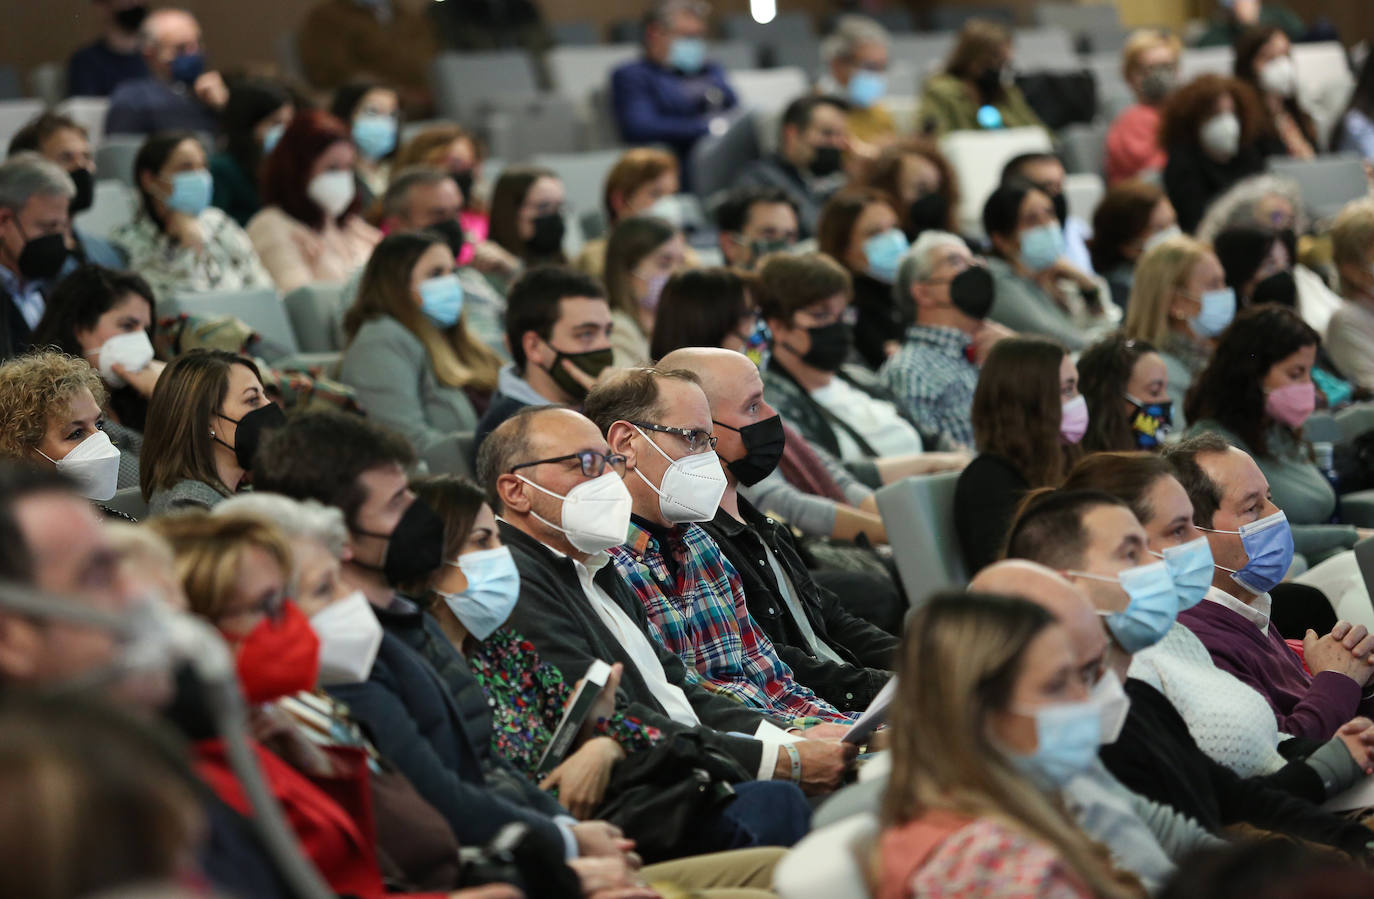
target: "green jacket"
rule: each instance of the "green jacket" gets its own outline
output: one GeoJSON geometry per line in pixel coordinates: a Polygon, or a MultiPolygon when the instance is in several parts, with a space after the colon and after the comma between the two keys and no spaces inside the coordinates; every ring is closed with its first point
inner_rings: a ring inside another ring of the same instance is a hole
{"type": "Polygon", "coordinates": [[[210,157],[209,168],[213,178],[213,190],[212,205],[224,211],[240,225],[244,226],[262,207],[256,182],[228,152],[219,152],[210,157]]]}
{"type": "MultiPolygon", "coordinates": [[[[964,81],[952,75],[938,74],[926,80],[916,120],[920,128],[925,129],[933,125],[935,135],[942,135],[951,131],[970,130],[984,130],[977,120],[977,113],[980,105],[964,81]]],[[[1021,91],[1014,84],[1005,87],[1002,101],[995,104],[1003,119],[1003,128],[1013,128],[1035,126],[1044,127],[1043,123],[1029,105],[1021,91]]]]}
{"type": "MultiPolygon", "coordinates": [[[[1259,26],[1274,26],[1282,29],[1291,40],[1300,40],[1307,32],[1308,28],[1299,16],[1284,6],[1264,2],[1261,7],[1258,22],[1259,26]]],[[[1213,21],[1198,40],[1196,46],[1202,47],[1217,46],[1232,46],[1236,38],[1245,30],[1228,15],[1224,18],[1213,21]]]]}

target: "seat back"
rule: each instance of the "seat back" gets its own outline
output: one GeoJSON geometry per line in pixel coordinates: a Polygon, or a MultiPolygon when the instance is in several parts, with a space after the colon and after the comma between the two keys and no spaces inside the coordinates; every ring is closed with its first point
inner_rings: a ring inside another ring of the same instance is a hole
{"type": "Polygon", "coordinates": [[[1059,131],[1058,136],[1061,142],[1066,170],[1070,173],[1101,175],[1104,171],[1106,154],[1105,141],[1111,124],[1104,121],[1090,124],[1080,123],[1070,124],[1059,131]]]}
{"type": "Polygon", "coordinates": [[[1082,221],[1091,224],[1095,210],[1105,194],[1106,189],[1103,177],[1096,173],[1077,173],[1066,176],[1063,189],[1069,215],[1082,221]]]}
{"type": "Polygon", "coordinates": [[[446,52],[438,54],[431,65],[431,76],[436,108],[440,117],[457,121],[472,121],[481,105],[494,99],[514,95],[536,95],[539,91],[534,71],[528,56],[522,51],[504,50],[480,52],[446,52]]]}
{"type": "Polygon", "coordinates": [[[43,112],[43,101],[35,99],[0,99],[0,150],[7,150],[11,139],[23,126],[43,112]]]}
{"type": "MultiPolygon", "coordinates": [[[[65,65],[55,62],[47,62],[33,68],[29,74],[30,94],[53,107],[58,104],[66,94],[66,72],[65,65]]],[[[103,131],[103,120],[96,130],[103,131]]],[[[92,133],[91,137],[93,141],[96,135],[92,133]]]]}
{"type": "Polygon", "coordinates": [[[106,239],[116,228],[133,220],[139,199],[136,193],[124,182],[112,178],[95,182],[92,206],[75,217],[74,224],[83,233],[106,239]]]}
{"type": "Polygon", "coordinates": [[[608,83],[612,72],[620,66],[638,58],[642,51],[638,43],[620,43],[591,46],[571,46],[555,47],[547,53],[547,63],[553,93],[584,103],[593,90],[608,83]]]}
{"type": "Polygon", "coordinates": [[[577,20],[573,21],[552,23],[549,27],[555,44],[564,45],[586,46],[599,44],[601,40],[598,23],[588,20],[577,20]]]}
{"type": "Polygon", "coordinates": [[[478,117],[492,153],[514,162],[519,162],[541,153],[570,153],[579,149],[582,125],[578,112],[565,98],[553,95],[525,95],[502,100],[492,100],[489,106],[484,106],[478,117]]]}
{"type": "Polygon", "coordinates": [[[959,3],[948,3],[935,6],[927,13],[927,25],[930,30],[957,32],[971,19],[976,18],[999,22],[1014,30],[1018,24],[1016,11],[1010,7],[1002,5],[978,5],[959,3]]]}
{"type": "Polygon", "coordinates": [[[1090,3],[1040,2],[1035,5],[1035,20],[1038,25],[1062,27],[1069,32],[1077,46],[1088,45],[1095,53],[1120,49],[1125,35],[1118,8],[1115,3],[1090,3]]]}
{"type": "Polygon", "coordinates": [[[871,895],[868,883],[869,858],[879,836],[878,820],[872,813],[852,816],[811,832],[790,850],[775,868],[773,887],[780,899],[868,899],[871,895]]]}
{"type": "Polygon", "coordinates": [[[1078,68],[1079,64],[1071,35],[1067,29],[1055,25],[1030,29],[1017,29],[1014,34],[1015,59],[1018,69],[1022,71],[1032,71],[1044,69],[1057,70],[1067,68],[1078,68]]]}
{"type": "Polygon", "coordinates": [[[779,112],[795,99],[807,92],[809,85],[806,73],[797,66],[767,69],[749,69],[729,72],[729,80],[739,99],[741,105],[768,113],[779,112]]]}
{"type": "Polygon", "coordinates": [[[1190,48],[1184,50],[1179,59],[1179,84],[1186,84],[1200,75],[1211,73],[1230,76],[1233,70],[1234,50],[1229,46],[1190,48]]]}
{"type": "Polygon", "coordinates": [[[1052,148],[1049,136],[1044,129],[1035,127],[988,131],[957,131],[947,134],[941,141],[942,150],[955,169],[961,189],[960,223],[966,234],[982,234],[981,214],[986,200],[999,184],[1002,168],[1016,155],[1028,152],[1050,152],[1052,148]]]}
{"type": "Polygon", "coordinates": [[[297,353],[300,348],[283,303],[274,288],[251,290],[177,294],[159,305],[159,314],[230,315],[241,320],[256,332],[263,343],[257,352],[269,360],[297,353]]]}
{"type": "Polygon", "coordinates": [[[820,66],[819,41],[809,16],[802,12],[779,12],[773,19],[765,23],[756,22],[747,12],[728,15],[722,22],[723,32],[729,40],[746,42],[760,50],[760,56],[754,64],[766,67],[783,66],[800,68],[810,77],[814,77],[820,66]]]}
{"type": "Polygon", "coordinates": [[[112,498],[104,502],[104,506],[137,520],[147,517],[148,507],[147,501],[143,497],[140,487],[135,486],[118,489],[112,498]]]}
{"type": "Polygon", "coordinates": [[[95,150],[96,172],[97,179],[115,179],[121,181],[132,188],[136,188],[134,173],[134,160],[145,138],[141,136],[125,135],[106,135],[95,150]]]}
{"type": "Polygon", "coordinates": [[[1121,53],[1114,52],[1097,52],[1080,57],[1080,64],[1093,74],[1097,87],[1098,109],[1098,121],[1109,124],[1125,109],[1136,102],[1135,97],[1123,75],[1121,53]]]}
{"type": "Polygon", "coordinates": [[[747,110],[732,117],[723,133],[706,135],[697,141],[690,151],[687,166],[693,191],[697,196],[708,200],[714,194],[729,187],[742,167],[759,156],[759,145],[754,112],[747,110]]]}
{"type": "Polygon", "coordinates": [[[954,496],[959,472],[943,472],[930,475],[909,477],[878,490],[875,497],[892,546],[902,549],[893,555],[910,605],[914,609],[921,607],[934,591],[964,585],[968,578],[957,544],[954,521],[954,496]]]}
{"type": "Polygon", "coordinates": [[[574,214],[579,215],[601,209],[605,179],[624,151],[618,149],[581,152],[541,154],[531,157],[531,164],[549,168],[558,175],[564,186],[566,204],[574,214]]]}
{"type": "Polygon", "coordinates": [[[303,84],[308,84],[309,80],[306,76],[304,64],[299,47],[299,33],[293,29],[278,31],[273,40],[275,56],[284,74],[290,79],[303,84]]]}
{"type": "Polygon", "coordinates": [[[1297,75],[1296,84],[1298,102],[1313,119],[1317,127],[1320,149],[1326,146],[1333,126],[1345,112],[1355,85],[1355,76],[1344,47],[1338,42],[1329,42],[1293,44],[1292,52],[1297,75]]]}
{"type": "Polygon", "coordinates": [[[304,285],[290,292],[283,300],[288,318],[300,350],[306,353],[323,353],[339,351],[344,347],[342,322],[346,310],[342,306],[342,286],[331,282],[321,282],[304,285]]]}
{"type": "Polygon", "coordinates": [[[733,71],[754,69],[759,66],[759,48],[750,42],[739,40],[712,41],[708,46],[706,59],[720,65],[728,73],[726,78],[733,80],[733,71]]]}
{"type": "Polygon", "coordinates": [[[896,64],[915,72],[914,84],[899,84],[890,71],[889,82],[894,93],[919,93],[926,77],[941,67],[955,43],[956,35],[952,33],[920,33],[892,35],[889,49],[890,66],[896,64]]]}
{"type": "Polygon", "coordinates": [[[1334,154],[1306,160],[1298,160],[1286,157],[1271,157],[1268,165],[1270,173],[1291,179],[1297,183],[1305,205],[1319,219],[1334,216],[1349,201],[1365,196],[1368,192],[1363,160],[1358,154],[1334,154]]]}

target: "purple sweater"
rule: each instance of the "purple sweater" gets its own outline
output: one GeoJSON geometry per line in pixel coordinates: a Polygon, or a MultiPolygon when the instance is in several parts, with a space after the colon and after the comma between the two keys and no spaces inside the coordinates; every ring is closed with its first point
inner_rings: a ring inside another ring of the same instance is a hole
{"type": "Polygon", "coordinates": [[[1264,696],[1273,709],[1280,732],[1293,736],[1324,741],[1331,738],[1339,727],[1358,715],[1362,690],[1356,681],[1342,674],[1327,671],[1311,676],[1272,624],[1265,634],[1251,621],[1220,603],[1205,600],[1193,608],[1180,614],[1179,618],[1205,645],[1218,668],[1229,672],[1264,696]]]}

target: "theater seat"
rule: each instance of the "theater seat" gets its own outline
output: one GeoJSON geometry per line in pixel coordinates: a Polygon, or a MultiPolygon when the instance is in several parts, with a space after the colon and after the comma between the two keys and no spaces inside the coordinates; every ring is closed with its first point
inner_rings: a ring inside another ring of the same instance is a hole
{"type": "Polygon", "coordinates": [[[943,472],[930,475],[909,477],[878,490],[875,496],[889,539],[902,583],[912,609],[920,608],[934,591],[966,585],[968,578],[957,544],[953,512],[955,490],[959,472],[943,472]]]}
{"type": "Polygon", "coordinates": [[[1272,174],[1291,179],[1297,183],[1305,206],[1318,219],[1334,217],[1348,201],[1365,197],[1369,190],[1362,158],[1357,154],[1334,154],[1306,160],[1272,157],[1267,167],[1272,174]]]}
{"type": "Polygon", "coordinates": [[[945,135],[941,142],[941,149],[956,170],[962,197],[959,219],[965,234],[982,235],[982,211],[988,197],[997,188],[1004,165],[1018,154],[1029,152],[1049,152],[1053,149],[1048,132],[1040,126],[989,131],[955,131],[945,135]]]}
{"type": "Polygon", "coordinates": [[[177,294],[159,305],[159,315],[174,315],[183,313],[208,316],[229,315],[236,317],[253,329],[260,338],[260,344],[254,351],[269,362],[299,352],[299,347],[284,306],[274,288],[252,290],[177,294]]]}
{"type": "Polygon", "coordinates": [[[696,142],[690,152],[687,165],[691,190],[708,205],[712,195],[729,187],[740,170],[749,162],[759,157],[760,151],[755,122],[755,114],[750,110],[733,116],[723,133],[707,135],[696,142]]]}
{"type": "Polygon", "coordinates": [[[872,894],[869,884],[870,856],[878,835],[877,816],[866,814],[853,816],[814,831],[792,848],[775,869],[773,887],[780,899],[868,899],[872,894]]]}
{"type": "Polygon", "coordinates": [[[138,203],[137,195],[125,182],[114,179],[106,179],[95,182],[92,205],[88,210],[76,216],[73,224],[83,233],[106,239],[117,228],[133,219],[138,203]]]}
{"type": "Polygon", "coordinates": [[[142,495],[140,487],[128,487],[117,490],[112,498],[102,504],[109,508],[137,520],[141,520],[147,515],[148,505],[142,495]]]}
{"type": "Polygon", "coordinates": [[[341,306],[342,286],[334,283],[321,282],[305,285],[290,292],[283,300],[287,314],[301,352],[310,353],[325,353],[343,350],[342,320],[345,311],[341,306]]]}

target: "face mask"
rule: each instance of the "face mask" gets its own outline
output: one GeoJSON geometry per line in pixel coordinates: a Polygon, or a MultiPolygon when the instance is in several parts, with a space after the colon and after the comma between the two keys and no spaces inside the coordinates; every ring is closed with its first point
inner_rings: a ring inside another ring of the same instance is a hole
{"type": "Polygon", "coordinates": [[[1265,91],[1283,97],[1290,97],[1295,93],[1296,77],[1295,65],[1292,58],[1288,56],[1283,56],[1272,60],[1258,71],[1258,79],[1261,86],[1265,91]]]}
{"type": "Polygon", "coordinates": [[[1131,426],[1138,449],[1152,449],[1159,446],[1169,431],[1172,423],[1172,401],[1145,403],[1125,394],[1125,399],[1134,406],[1136,411],[1131,420],[1131,426]]]}
{"type": "Polygon", "coordinates": [[[459,221],[450,219],[428,226],[426,230],[435,232],[444,237],[446,243],[454,254],[455,260],[459,257],[466,243],[466,235],[459,221]]]}
{"type": "Polygon", "coordinates": [[[1147,71],[1142,79],[1141,92],[1144,100],[1151,105],[1156,105],[1160,103],[1173,91],[1177,81],[1177,75],[1172,67],[1154,67],[1147,71]]]}
{"type": "Polygon", "coordinates": [[[1165,548],[1161,555],[1173,580],[1180,612],[1193,608],[1203,599],[1211,585],[1213,574],[1213,559],[1208,539],[1204,535],[1184,544],[1165,548]]]}
{"type": "Polygon", "coordinates": [[[1055,223],[1028,229],[1021,234],[1020,243],[1020,255],[1022,264],[1032,272],[1038,272],[1049,268],[1062,257],[1065,251],[1065,240],[1062,228],[1055,223]]]}
{"type": "Polygon", "coordinates": [[[1066,196],[1062,193],[1051,195],[1051,199],[1055,215],[1062,229],[1067,219],[1068,212],[1066,196]]]}
{"type": "Polygon", "coordinates": [[[424,501],[417,498],[407,507],[391,534],[383,534],[354,528],[354,533],[387,540],[382,568],[366,565],[362,566],[381,571],[390,586],[399,586],[426,576],[441,565],[444,545],[444,522],[424,501]]]}
{"type": "Polygon", "coordinates": [[[1199,528],[1210,533],[1239,535],[1249,561],[1240,569],[1235,571],[1216,565],[1223,570],[1230,572],[1235,582],[1255,595],[1267,593],[1284,579],[1292,563],[1294,552],[1293,536],[1284,512],[1280,510],[1262,519],[1245,525],[1236,531],[1199,528]]]}
{"type": "Polygon", "coordinates": [[[662,291],[671,275],[665,274],[658,274],[642,280],[646,283],[646,293],[639,301],[640,306],[647,311],[657,310],[662,291]]]}
{"type": "Polygon", "coordinates": [[[140,29],[147,16],[148,10],[146,5],[137,5],[114,11],[113,16],[116,25],[123,31],[127,33],[135,33],[140,29]]]}
{"type": "Polygon", "coordinates": [[[205,71],[205,59],[203,53],[196,52],[181,54],[172,60],[169,67],[169,73],[173,81],[180,83],[189,88],[193,87],[195,83],[205,71]]]}
{"type": "Polygon", "coordinates": [[[1265,396],[1265,413],[1275,420],[1292,428],[1300,428],[1315,409],[1316,401],[1315,386],[1313,382],[1309,382],[1291,384],[1267,392],[1265,396]]]}
{"type": "Polygon", "coordinates": [[[268,403],[235,420],[222,415],[218,415],[225,420],[236,424],[235,438],[232,446],[221,440],[212,433],[212,439],[224,446],[233,450],[237,464],[245,471],[251,471],[253,460],[264,430],[279,428],[285,424],[286,418],[280,407],[274,403],[268,403]]]}
{"type": "Polygon", "coordinates": [[[1123,570],[1115,578],[1071,570],[1070,575],[1099,581],[1119,583],[1130,599],[1126,609],[1120,612],[1098,612],[1106,621],[1107,627],[1124,650],[1129,653],[1135,653],[1159,642],[1175,622],[1179,605],[1173,580],[1168,567],[1163,560],[1123,570]]]}
{"type": "Polygon", "coordinates": [[[708,521],[714,517],[727,483],[719,458],[713,450],[686,456],[674,460],[643,431],[636,426],[636,430],[669,464],[662,477],[660,486],[656,486],[645,477],[640,468],[636,467],[635,474],[660,497],[660,511],[665,520],[673,524],[708,521]]]}
{"type": "Polygon", "coordinates": [[[383,639],[383,629],[362,591],[355,591],[344,598],[331,603],[310,618],[310,624],[320,643],[318,682],[324,686],[363,682],[368,679],[383,639]]]}
{"type": "Polygon", "coordinates": [[[813,148],[813,154],[808,168],[812,175],[818,178],[824,178],[834,174],[842,168],[842,152],[840,148],[832,146],[822,146],[813,148]]]}
{"type": "Polygon", "coordinates": [[[381,159],[394,150],[397,138],[397,121],[394,117],[385,115],[360,115],[353,121],[352,134],[353,140],[361,155],[367,160],[374,161],[381,159]]]}
{"type": "Polygon", "coordinates": [[[352,171],[346,170],[326,171],[312,178],[307,187],[307,196],[323,210],[329,218],[336,219],[344,213],[354,201],[356,193],[355,177],[352,171]]]}
{"type": "Polygon", "coordinates": [[[701,71],[705,64],[706,54],[706,45],[704,39],[693,37],[674,37],[670,44],[667,62],[669,66],[685,74],[692,75],[701,71]]]}
{"type": "Polygon", "coordinates": [[[862,109],[869,109],[883,97],[887,88],[887,78],[882,74],[865,69],[859,69],[852,76],[848,85],[848,99],[855,106],[862,109]]]}
{"type": "Polygon", "coordinates": [[[111,499],[116,491],[119,471],[120,453],[103,430],[97,429],[59,460],[54,460],[38,450],[39,454],[54,464],[58,471],[71,477],[77,482],[81,494],[89,499],[102,502],[111,499]]]}
{"type": "Polygon", "coordinates": [[[1183,234],[1182,229],[1176,224],[1161,229],[1153,234],[1146,240],[1142,246],[1142,255],[1165,241],[1183,234]]]}
{"type": "Polygon", "coordinates": [[[773,416],[738,429],[717,421],[712,423],[739,434],[746,454],[740,459],[726,462],[726,466],[739,483],[747,487],[759,483],[775,470],[785,450],[786,438],[780,415],[773,416]]]}
{"type": "MultiPolygon", "coordinates": [[[[747,268],[751,270],[755,269],[758,263],[763,257],[773,253],[790,253],[795,246],[795,242],[784,238],[770,241],[760,240],[747,243],[751,256],[747,268]]],[[[742,243],[738,236],[736,240],[742,243]]]]}
{"type": "Polygon", "coordinates": [[[1003,88],[1003,72],[1001,66],[983,70],[974,80],[976,86],[984,100],[994,99],[1001,95],[1003,88]]]}
{"type": "Polygon", "coordinates": [[[672,194],[659,197],[641,214],[662,219],[680,230],[686,226],[687,214],[684,207],[684,202],[680,195],[672,194]]]}
{"type": "Polygon", "coordinates": [[[565,224],[561,214],[556,212],[542,215],[534,219],[533,225],[534,229],[533,235],[525,242],[529,252],[537,256],[552,256],[561,251],[565,232],[565,224]]]}
{"type": "Polygon", "coordinates": [[[1238,151],[1241,134],[1240,122],[1236,115],[1228,112],[1213,116],[1204,123],[1199,132],[1199,139],[1202,146],[1210,155],[1224,162],[1228,162],[1235,157],[1238,151]]]}
{"type": "Polygon", "coordinates": [[[60,232],[26,240],[17,260],[20,275],[27,281],[44,281],[56,277],[69,255],[65,235],[60,232]]]}
{"type": "Polygon", "coordinates": [[[450,177],[458,187],[463,198],[465,204],[472,202],[472,191],[474,183],[474,173],[472,169],[468,169],[463,171],[449,173],[450,177]]]}
{"type": "Polygon", "coordinates": [[[94,195],[94,176],[91,171],[85,168],[77,168],[67,171],[76,189],[76,193],[69,203],[69,214],[74,216],[90,208],[93,203],[94,195]]]}
{"type": "Polygon", "coordinates": [[[191,171],[179,172],[171,177],[171,191],[165,201],[169,209],[195,218],[210,205],[213,193],[213,178],[209,170],[199,169],[191,171]]]}
{"type": "Polygon", "coordinates": [[[621,477],[612,470],[606,470],[601,476],[578,484],[563,497],[519,475],[520,480],[540,491],[562,500],[561,527],[531,511],[534,518],[565,535],[573,547],[584,553],[594,554],[624,543],[627,537],[633,500],[621,477]]]}
{"type": "Polygon", "coordinates": [[[1297,302],[1297,287],[1292,271],[1286,270],[1276,273],[1257,283],[1252,294],[1251,305],[1271,304],[1281,305],[1291,309],[1296,308],[1297,302]]]}
{"type": "Polygon", "coordinates": [[[945,230],[948,225],[948,200],[941,192],[935,191],[920,197],[910,205],[908,215],[909,222],[906,233],[909,239],[914,241],[919,234],[928,230],[945,230]]]}
{"type": "Polygon", "coordinates": [[[284,132],[286,127],[285,123],[278,122],[270,127],[264,134],[262,141],[262,150],[264,155],[271,153],[280,140],[284,132]]]}
{"type": "Polygon", "coordinates": [[[309,621],[290,600],[283,603],[279,622],[266,617],[238,644],[236,662],[238,677],[246,698],[251,703],[265,703],[300,692],[315,689],[320,667],[320,642],[309,621]]]}
{"type": "Polygon", "coordinates": [[[130,372],[142,371],[154,358],[154,349],[146,331],[140,330],[116,335],[106,340],[92,355],[98,355],[98,367],[103,380],[112,387],[117,388],[125,386],[125,380],[114,372],[113,366],[117,364],[130,372]]]}
{"type": "Polygon", "coordinates": [[[460,555],[456,562],[444,562],[449,566],[458,567],[467,579],[469,585],[461,594],[442,594],[447,605],[471,635],[480,642],[485,640],[507,620],[517,601],[520,589],[519,573],[509,549],[503,546],[488,550],[470,552],[460,555]]]}
{"type": "Polygon", "coordinates": [[[1107,671],[1094,687],[1090,701],[1098,707],[1100,713],[1101,731],[1101,745],[1113,744],[1119,737],[1129,713],[1130,703],[1129,697],[1125,693],[1119,677],[1114,671],[1107,671]]]}
{"type": "Polygon", "coordinates": [[[1074,398],[1063,403],[1061,409],[1061,423],[1060,430],[1062,439],[1069,444],[1077,444],[1085,434],[1089,423],[1089,411],[1084,397],[1080,394],[1074,398]]]}
{"type": "Polygon", "coordinates": [[[871,237],[865,241],[863,247],[870,275],[879,280],[891,283],[895,281],[898,267],[902,257],[910,246],[903,232],[895,227],[871,237]]]}
{"type": "Polygon", "coordinates": [[[989,313],[995,298],[995,288],[993,278],[984,266],[973,265],[961,272],[950,281],[949,290],[951,304],[964,314],[975,320],[983,320],[989,313]]]}
{"type": "Polygon", "coordinates": [[[838,371],[850,353],[852,342],[852,327],[842,320],[827,325],[807,329],[810,339],[810,349],[801,357],[803,362],[819,370],[831,372],[838,371]]]}
{"type": "Polygon", "coordinates": [[[1012,755],[1013,763],[1033,777],[1055,788],[1061,788],[1075,776],[1092,767],[1102,741],[1102,713],[1097,703],[1088,701],[1045,706],[1023,714],[1035,720],[1038,747],[1030,756],[1012,755]]]}
{"type": "Polygon", "coordinates": [[[1227,287],[1205,292],[1200,298],[1201,310],[1191,321],[1192,328],[1201,336],[1211,338],[1220,335],[1229,325],[1234,318],[1236,307],[1236,295],[1233,288],[1227,287]]]}
{"type": "Polygon", "coordinates": [[[594,350],[578,353],[564,353],[558,350],[552,364],[546,371],[559,388],[576,402],[580,403],[587,395],[588,389],[566,372],[562,364],[564,360],[572,362],[575,367],[592,379],[596,378],[613,363],[613,349],[609,348],[594,350]]]}
{"type": "Polygon", "coordinates": [[[434,324],[442,329],[450,328],[459,321],[464,299],[463,289],[455,273],[423,280],[420,285],[421,310],[434,324]]]}

